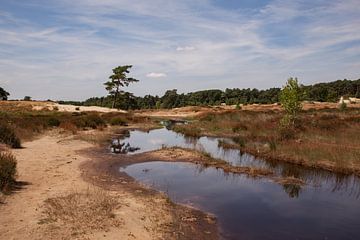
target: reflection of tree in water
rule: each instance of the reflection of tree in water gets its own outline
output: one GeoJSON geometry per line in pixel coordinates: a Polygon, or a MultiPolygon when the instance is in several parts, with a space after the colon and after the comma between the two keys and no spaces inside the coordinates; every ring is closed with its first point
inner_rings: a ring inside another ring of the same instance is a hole
{"type": "Polygon", "coordinates": [[[301,186],[296,184],[284,184],[283,187],[284,191],[288,194],[290,198],[298,198],[301,191],[301,186]]]}
{"type": "Polygon", "coordinates": [[[187,124],[188,122],[184,120],[180,120],[170,119],[171,120],[167,120],[161,121],[161,124],[164,125],[167,130],[172,130],[175,125],[178,125],[187,124]]]}
{"type": "Polygon", "coordinates": [[[337,174],[335,178],[334,183],[332,190],[332,192],[344,191],[345,188],[345,192],[349,194],[349,196],[354,196],[359,199],[360,195],[360,178],[353,175],[349,176],[350,175],[338,174],[337,174]]]}
{"type": "Polygon", "coordinates": [[[113,139],[112,142],[111,147],[111,151],[114,153],[127,154],[125,153],[134,152],[140,150],[140,148],[138,147],[131,147],[129,143],[121,142],[121,139],[113,139]]]}
{"type": "Polygon", "coordinates": [[[293,177],[301,179],[305,181],[308,185],[317,186],[327,186],[331,192],[341,192],[349,195],[350,196],[360,197],[360,178],[352,175],[340,174],[324,170],[305,167],[293,164],[270,160],[263,161],[267,163],[267,167],[273,170],[282,177],[293,177]]]}
{"type": "Polygon", "coordinates": [[[188,136],[184,136],[185,143],[189,145],[193,145],[195,147],[197,145],[199,138],[197,137],[188,136]]]}
{"type": "Polygon", "coordinates": [[[130,131],[126,129],[122,129],[115,131],[114,135],[116,136],[116,139],[120,139],[129,138],[130,136],[130,131]]]}

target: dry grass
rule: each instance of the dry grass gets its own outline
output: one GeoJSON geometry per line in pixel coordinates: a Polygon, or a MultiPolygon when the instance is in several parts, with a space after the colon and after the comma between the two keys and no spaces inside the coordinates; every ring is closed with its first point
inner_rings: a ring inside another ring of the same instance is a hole
{"type": "Polygon", "coordinates": [[[21,146],[20,140],[16,135],[14,129],[11,127],[5,122],[0,122],[0,143],[6,144],[13,148],[20,148],[21,146]]]}
{"type": "Polygon", "coordinates": [[[280,129],[279,122],[282,117],[282,112],[266,111],[267,112],[236,111],[228,111],[224,113],[216,114],[206,114],[187,125],[174,129],[186,135],[206,136],[230,137],[234,139],[234,143],[219,142],[219,145],[226,148],[238,148],[245,152],[248,152],[257,156],[274,160],[284,160],[308,166],[324,168],[329,170],[347,173],[353,172],[360,175],[360,108],[352,108],[345,111],[340,111],[337,109],[331,109],[304,111],[300,115],[294,129],[280,129]]]}
{"type": "Polygon", "coordinates": [[[193,153],[199,157],[197,158],[187,158],[186,161],[194,163],[199,165],[205,168],[209,167],[213,167],[217,169],[222,169],[226,173],[242,174],[246,174],[253,177],[264,176],[268,176],[273,175],[272,171],[267,169],[254,167],[235,166],[225,160],[219,159],[213,157],[208,153],[202,150],[197,150],[189,149],[178,147],[169,147],[163,146],[162,150],[168,151],[176,160],[182,153],[176,154],[171,154],[171,152],[175,152],[180,151],[193,153]]]}
{"type": "Polygon", "coordinates": [[[101,230],[105,231],[112,227],[118,227],[122,225],[122,220],[115,215],[115,211],[120,208],[120,204],[117,199],[108,193],[101,190],[91,189],[84,191],[75,191],[65,196],[50,198],[45,201],[45,212],[46,218],[42,219],[38,224],[50,224],[49,227],[54,228],[54,226],[62,226],[62,238],[65,232],[72,236],[80,236],[96,230],[101,230]]]}
{"type": "MultiPolygon", "coordinates": [[[[153,124],[153,120],[147,117],[136,116],[130,113],[109,113],[87,112],[64,112],[45,110],[38,111],[32,110],[32,105],[14,101],[0,101],[0,122],[0,126],[6,124],[7,128],[13,130],[15,134],[14,136],[23,141],[31,140],[36,136],[48,129],[59,127],[64,130],[76,134],[79,130],[100,129],[105,128],[108,124],[119,125],[127,125],[128,123],[149,124],[153,124]]],[[[1,133],[5,131],[0,131],[0,143],[1,141],[1,133]]]]}
{"type": "Polygon", "coordinates": [[[0,204],[4,203],[5,201],[5,195],[4,194],[0,192],[0,204]]]}
{"type": "Polygon", "coordinates": [[[0,152],[0,192],[6,191],[15,181],[17,162],[15,158],[11,153],[7,152],[0,152]]]}

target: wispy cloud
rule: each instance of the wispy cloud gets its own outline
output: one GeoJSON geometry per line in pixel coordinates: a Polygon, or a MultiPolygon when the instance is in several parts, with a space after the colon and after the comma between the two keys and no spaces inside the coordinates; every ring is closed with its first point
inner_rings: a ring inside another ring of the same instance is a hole
{"type": "Polygon", "coordinates": [[[168,76],[164,73],[160,73],[152,72],[150,74],[149,72],[146,76],[150,78],[162,78],[168,76]]]}
{"type": "Polygon", "coordinates": [[[194,51],[196,48],[193,46],[186,46],[180,47],[180,46],[176,48],[176,51],[180,51],[178,52],[185,51],[194,51]]]}
{"type": "Polygon", "coordinates": [[[243,8],[241,0],[237,8],[226,6],[226,0],[215,6],[213,0],[180,1],[156,0],[152,1],[136,0],[100,0],[59,0],[50,4],[44,0],[32,0],[22,4],[9,2],[2,4],[0,12],[0,81],[16,97],[27,95],[45,99],[50,98],[81,99],[92,96],[105,94],[102,84],[109,76],[113,67],[124,64],[134,64],[131,74],[142,81],[129,87],[135,94],[161,94],[167,89],[177,88],[180,92],[211,88],[242,87],[254,87],[263,88],[282,85],[288,76],[296,75],[305,83],[334,80],[340,78],[359,78],[360,47],[360,7],[357,0],[331,1],[318,0],[312,1],[286,1],[274,0],[262,5],[243,8]],[[159,84],[153,84],[154,78],[172,78],[159,84]]]}

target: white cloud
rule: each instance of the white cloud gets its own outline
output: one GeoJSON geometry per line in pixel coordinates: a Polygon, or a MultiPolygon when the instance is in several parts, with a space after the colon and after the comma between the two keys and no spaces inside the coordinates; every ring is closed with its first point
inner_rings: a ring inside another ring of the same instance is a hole
{"type": "MultiPolygon", "coordinates": [[[[111,69],[118,65],[133,64],[130,75],[142,81],[126,88],[136,95],[155,94],[163,94],[165,90],[176,88],[180,91],[192,91],[200,89],[233,87],[253,87],[264,88],[282,85],[285,80],[295,72],[301,81],[327,81],[339,78],[358,78],[359,70],[354,66],[359,66],[360,19],[358,13],[359,5],[357,0],[332,1],[318,8],[302,6],[302,1],[289,2],[278,0],[271,2],[261,11],[250,12],[225,10],[214,7],[209,0],[189,0],[179,1],[157,0],[152,1],[138,0],[81,0],[77,1],[59,0],[45,6],[43,10],[49,9],[55,12],[56,23],[43,24],[19,17],[17,13],[0,12],[0,78],[7,86],[13,97],[22,97],[27,94],[37,98],[79,99],[106,94],[102,84],[111,73],[111,69]],[[155,83],[150,78],[163,78],[171,75],[171,81],[162,81],[160,85],[155,83]],[[293,38],[292,34],[296,36],[297,43],[287,45],[289,40],[281,41],[289,36],[293,38]],[[290,23],[302,19],[294,28],[290,23]],[[88,90],[79,92],[85,84],[88,90]]],[[[37,14],[35,6],[32,10],[37,14]]]]}
{"type": "Polygon", "coordinates": [[[180,46],[176,48],[176,51],[192,51],[196,49],[194,46],[186,46],[182,47],[180,46]]]}
{"type": "Polygon", "coordinates": [[[167,76],[168,75],[164,73],[151,72],[150,74],[149,72],[146,76],[150,78],[162,78],[167,76]]]}

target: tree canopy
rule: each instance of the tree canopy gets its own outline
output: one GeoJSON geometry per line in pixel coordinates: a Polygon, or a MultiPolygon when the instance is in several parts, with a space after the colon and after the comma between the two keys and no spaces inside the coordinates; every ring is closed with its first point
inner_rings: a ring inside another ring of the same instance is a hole
{"type": "Polygon", "coordinates": [[[130,68],[132,68],[132,65],[126,65],[124,66],[119,66],[113,69],[113,73],[109,78],[110,80],[104,83],[106,89],[113,98],[112,108],[114,108],[116,104],[118,99],[118,95],[125,92],[120,90],[120,87],[128,86],[131,82],[136,82],[140,81],[134,78],[128,77],[127,78],[127,74],[130,73],[130,68]]]}
{"type": "Polygon", "coordinates": [[[282,122],[286,125],[290,123],[293,124],[299,111],[300,111],[302,107],[301,103],[302,97],[302,90],[300,86],[299,85],[297,78],[289,78],[286,84],[283,88],[280,93],[280,102],[286,113],[286,115],[282,122]]]}
{"type": "Polygon", "coordinates": [[[11,95],[1,87],[0,88],[0,100],[7,100],[9,95],[11,95]]]}

